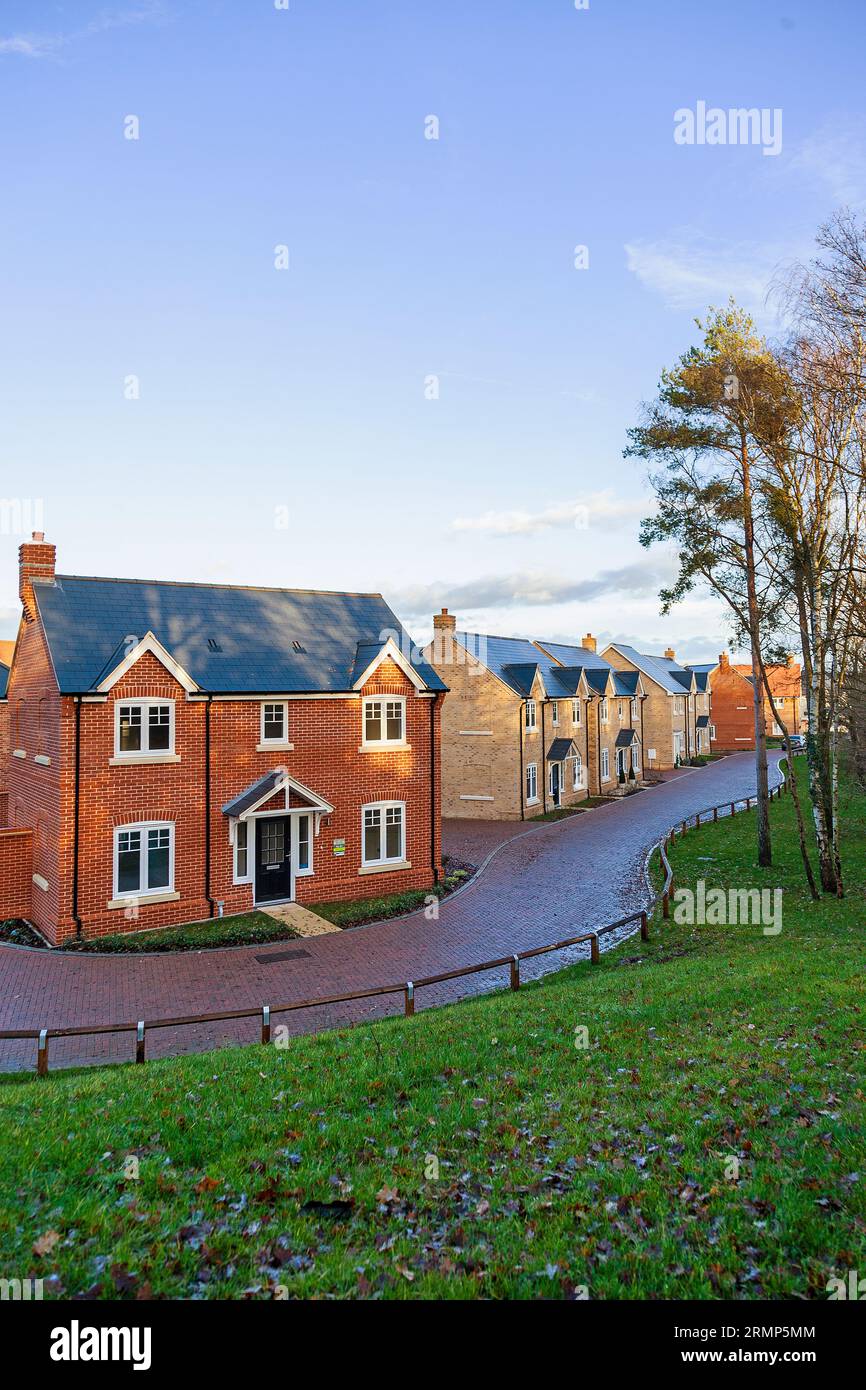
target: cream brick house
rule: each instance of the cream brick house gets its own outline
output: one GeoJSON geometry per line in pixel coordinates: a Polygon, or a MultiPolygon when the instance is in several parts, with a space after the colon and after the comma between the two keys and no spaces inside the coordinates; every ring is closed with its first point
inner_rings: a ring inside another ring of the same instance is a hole
{"type": "Polygon", "coordinates": [[[577,803],[591,794],[613,794],[635,784],[641,769],[639,714],[643,693],[638,673],[621,677],[593,651],[579,647],[548,648],[528,640],[457,632],[455,618],[445,610],[434,617],[434,639],[425,649],[425,657],[450,688],[443,706],[441,787],[443,816],[522,820],[577,803]]]}
{"type": "Polygon", "coordinates": [[[660,770],[671,768],[694,757],[708,754],[711,750],[711,696],[709,682],[705,675],[679,664],[670,648],[661,657],[640,653],[632,646],[616,643],[608,645],[603,654],[604,659],[620,671],[636,669],[641,673],[647,694],[644,718],[645,752],[648,765],[660,770]]]}

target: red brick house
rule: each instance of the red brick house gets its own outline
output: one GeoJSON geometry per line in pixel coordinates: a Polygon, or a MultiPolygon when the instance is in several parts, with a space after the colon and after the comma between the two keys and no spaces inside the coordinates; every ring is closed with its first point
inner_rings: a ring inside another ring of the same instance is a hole
{"type": "Polygon", "coordinates": [[[211,918],[274,902],[348,899],[431,886],[441,874],[439,799],[440,709],[446,686],[413,650],[401,625],[381,596],[56,576],[55,549],[38,534],[19,548],[22,620],[8,679],[9,750],[4,769],[9,811],[0,838],[0,916],[26,916],[53,942],[211,918]]]}
{"type": "MultiPolygon", "coordinates": [[[[697,674],[703,673],[709,680],[712,697],[712,718],[714,729],[712,748],[721,751],[753,751],[755,746],[754,727],[754,688],[751,665],[731,663],[728,653],[721,653],[717,663],[692,667],[697,674]]],[[[790,733],[805,733],[807,728],[806,701],[802,693],[801,666],[790,657],[785,665],[774,664],[767,667],[768,678],[773,697],[772,707],[762,691],[762,710],[766,735],[779,737],[782,732],[774,714],[778,711],[790,733]]]]}

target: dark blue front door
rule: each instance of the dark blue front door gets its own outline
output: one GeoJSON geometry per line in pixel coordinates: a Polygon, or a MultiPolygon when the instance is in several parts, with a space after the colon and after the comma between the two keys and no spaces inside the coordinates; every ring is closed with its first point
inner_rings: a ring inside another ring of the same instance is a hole
{"type": "Polygon", "coordinates": [[[262,817],[256,821],[256,848],[255,895],[257,903],[277,901],[290,898],[291,892],[289,817],[262,817]]]}

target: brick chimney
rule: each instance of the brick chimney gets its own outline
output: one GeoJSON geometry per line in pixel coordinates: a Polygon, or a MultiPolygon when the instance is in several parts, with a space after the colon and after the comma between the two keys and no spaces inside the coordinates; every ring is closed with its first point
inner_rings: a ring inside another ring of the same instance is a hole
{"type": "Polygon", "coordinates": [[[729,665],[729,653],[725,652],[719,654],[718,663],[721,668],[727,668],[729,665]]]}
{"type": "Polygon", "coordinates": [[[597,647],[596,638],[591,633],[587,633],[582,639],[581,646],[595,654],[597,647]]]}
{"type": "Polygon", "coordinates": [[[665,650],[664,655],[665,659],[672,661],[676,661],[675,654],[675,650],[669,647],[665,650]]]}
{"type": "Polygon", "coordinates": [[[795,663],[794,653],[788,653],[786,656],[786,663],[787,667],[791,668],[795,663]]]}
{"type": "Polygon", "coordinates": [[[433,616],[433,622],[434,632],[453,633],[456,629],[456,617],[448,612],[447,607],[443,607],[440,613],[433,616]]]}
{"type": "Polygon", "coordinates": [[[33,532],[31,541],[22,543],[19,548],[19,592],[26,621],[34,621],[36,613],[32,584],[33,580],[42,579],[53,580],[55,575],[56,547],[52,544],[46,543],[42,532],[33,532]]]}

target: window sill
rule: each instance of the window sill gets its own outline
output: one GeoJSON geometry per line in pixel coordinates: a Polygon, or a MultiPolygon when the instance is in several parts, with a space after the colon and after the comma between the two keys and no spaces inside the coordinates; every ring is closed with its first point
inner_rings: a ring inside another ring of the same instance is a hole
{"type": "Polygon", "coordinates": [[[405,741],[393,742],[384,741],[377,743],[364,743],[358,747],[359,753],[388,752],[391,751],[411,751],[411,744],[405,741]]]}
{"type": "Polygon", "coordinates": [[[149,905],[178,901],[181,896],[178,890],[161,892],[136,896],[131,895],[112,899],[107,902],[106,906],[108,910],[145,907],[149,905]]]}
{"type": "Polygon", "coordinates": [[[525,804],[528,806],[534,806],[540,804],[540,798],[536,796],[537,797],[529,798],[527,799],[525,804]]]}
{"type": "Polygon", "coordinates": [[[411,862],[406,860],[361,866],[358,871],[358,875],[367,875],[411,869],[411,862]]]}
{"type": "Polygon", "coordinates": [[[175,753],[155,753],[153,754],[141,754],[119,755],[114,756],[109,759],[109,766],[117,767],[124,766],[135,766],[169,764],[179,763],[182,757],[175,753]]]}
{"type": "Polygon", "coordinates": [[[47,891],[49,887],[48,881],[41,875],[35,872],[32,876],[32,883],[43,891],[47,891]]]}
{"type": "Polygon", "coordinates": [[[26,751],[23,749],[14,749],[12,756],[17,758],[24,759],[26,758],[26,751]]]}
{"type": "Polygon", "coordinates": [[[266,741],[256,744],[256,752],[264,752],[293,751],[294,746],[291,742],[279,741],[266,741]]]}
{"type": "Polygon", "coordinates": [[[44,766],[51,766],[51,759],[49,755],[37,754],[34,758],[34,763],[44,766]]]}

